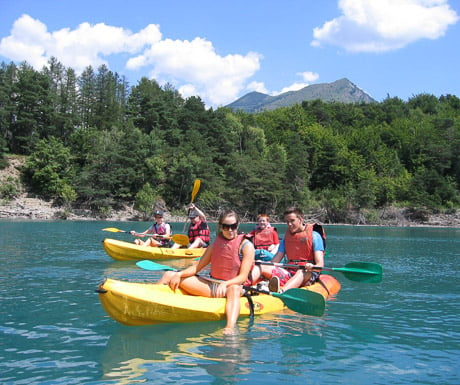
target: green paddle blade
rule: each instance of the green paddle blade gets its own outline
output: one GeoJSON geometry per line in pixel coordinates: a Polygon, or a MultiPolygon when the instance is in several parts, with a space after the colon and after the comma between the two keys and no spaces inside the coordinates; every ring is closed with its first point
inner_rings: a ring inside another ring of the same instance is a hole
{"type": "Polygon", "coordinates": [[[381,265],[376,263],[368,262],[352,262],[347,264],[342,268],[334,268],[331,270],[342,272],[346,278],[354,281],[372,283],[378,283],[382,281],[382,276],[383,270],[381,265]]]}
{"type": "Polygon", "coordinates": [[[152,261],[148,260],[137,261],[136,264],[137,266],[145,270],[155,271],[170,270],[176,270],[175,269],[169,266],[156,263],[152,261]]]}
{"type": "Polygon", "coordinates": [[[290,309],[294,311],[298,312],[302,314],[314,316],[322,316],[324,312],[325,308],[325,300],[323,296],[315,292],[310,291],[302,289],[294,288],[290,289],[283,293],[269,293],[272,295],[282,300],[285,305],[290,309]]]}

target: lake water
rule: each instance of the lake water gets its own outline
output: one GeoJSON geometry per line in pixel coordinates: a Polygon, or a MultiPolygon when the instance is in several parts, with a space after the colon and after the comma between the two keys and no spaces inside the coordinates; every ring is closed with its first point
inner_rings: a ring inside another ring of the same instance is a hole
{"type": "MultiPolygon", "coordinates": [[[[222,335],[223,322],[157,325],[142,327],[123,326],[106,315],[94,291],[104,276],[141,281],[156,280],[159,273],[139,270],[133,262],[116,262],[104,253],[101,243],[105,236],[126,240],[132,240],[131,235],[103,233],[103,227],[144,230],[148,223],[104,222],[42,222],[0,221],[0,384],[9,384],[250,384],[460,384],[460,330],[459,315],[460,305],[459,273],[460,253],[460,229],[326,226],[329,254],[325,263],[330,267],[341,267],[352,261],[378,262],[384,266],[383,282],[376,284],[353,282],[336,273],[343,287],[335,299],[327,302],[325,316],[318,318],[301,315],[289,311],[238,321],[239,334],[231,337],[222,335]]],[[[182,232],[182,224],[172,224],[176,234],[182,232]]],[[[279,232],[284,234],[285,226],[278,226],[279,232]]]]}

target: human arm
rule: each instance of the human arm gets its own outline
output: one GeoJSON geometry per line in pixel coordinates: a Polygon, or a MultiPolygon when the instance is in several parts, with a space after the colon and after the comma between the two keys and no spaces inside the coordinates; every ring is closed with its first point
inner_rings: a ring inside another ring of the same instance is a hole
{"type": "Polygon", "coordinates": [[[152,226],[145,230],[146,231],[140,232],[140,233],[133,230],[130,231],[130,234],[134,236],[141,237],[142,237],[146,236],[150,234],[154,234],[153,224],[152,226]]]}
{"type": "Polygon", "coordinates": [[[315,231],[314,230],[312,234],[313,242],[313,251],[315,263],[316,264],[308,263],[304,266],[307,270],[311,270],[315,267],[324,267],[324,251],[325,253],[324,243],[323,239],[319,233],[315,231]]]}
{"type": "Polygon", "coordinates": [[[284,240],[282,240],[279,245],[278,250],[274,257],[273,257],[271,262],[279,263],[283,259],[285,255],[284,240]]]}
{"type": "Polygon", "coordinates": [[[199,260],[197,264],[194,264],[183,270],[176,272],[170,280],[169,285],[172,290],[176,290],[179,286],[180,283],[183,278],[186,278],[197,274],[205,267],[210,263],[211,259],[213,245],[210,245],[206,250],[203,255],[199,260]]]}
{"type": "Polygon", "coordinates": [[[199,217],[201,221],[206,222],[206,217],[204,213],[192,203],[191,203],[188,209],[195,210],[199,217]]]}

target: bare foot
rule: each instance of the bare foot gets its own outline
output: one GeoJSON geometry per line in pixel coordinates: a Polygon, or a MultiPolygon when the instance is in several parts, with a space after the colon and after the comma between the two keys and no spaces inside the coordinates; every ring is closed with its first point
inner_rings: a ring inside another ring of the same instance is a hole
{"type": "Polygon", "coordinates": [[[238,331],[234,326],[233,328],[229,327],[225,327],[223,330],[224,335],[230,336],[235,335],[239,334],[238,333],[238,331]]]}

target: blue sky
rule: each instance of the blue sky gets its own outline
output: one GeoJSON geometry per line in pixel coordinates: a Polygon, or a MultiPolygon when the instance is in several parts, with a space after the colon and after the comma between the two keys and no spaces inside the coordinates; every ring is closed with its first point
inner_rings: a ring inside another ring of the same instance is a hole
{"type": "Polygon", "coordinates": [[[169,81],[185,98],[197,94],[209,106],[216,107],[228,104],[251,91],[258,91],[273,95],[317,83],[327,83],[346,77],[378,101],[382,101],[388,96],[406,100],[421,93],[439,95],[452,94],[460,96],[460,2],[456,0],[238,0],[225,1],[213,0],[128,0],[0,0],[0,61],[20,63],[25,60],[39,71],[52,55],[67,67],[73,67],[79,74],[88,64],[96,68],[102,64],[126,77],[132,86],[143,76],[154,78],[161,84],[169,81]]]}

